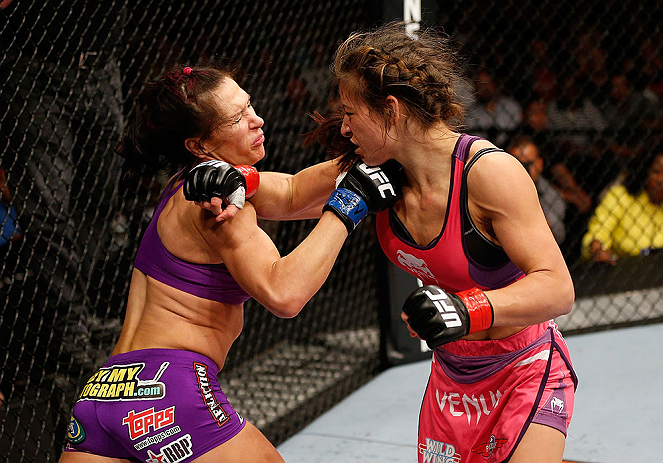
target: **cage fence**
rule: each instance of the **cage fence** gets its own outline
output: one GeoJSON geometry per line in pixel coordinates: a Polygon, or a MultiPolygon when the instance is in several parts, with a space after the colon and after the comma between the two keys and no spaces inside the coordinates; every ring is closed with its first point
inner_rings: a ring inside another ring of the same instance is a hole
{"type": "MultiPolygon", "coordinates": [[[[358,0],[241,1],[193,0],[188,2],[4,0],[0,3],[0,148],[1,152],[0,323],[0,456],[11,462],[56,462],[63,446],[72,402],[86,376],[105,362],[118,336],[134,258],[140,236],[149,221],[163,178],[141,179],[125,176],[126,167],[113,150],[143,84],[175,63],[195,63],[221,59],[234,61],[240,72],[237,78],[265,122],[267,156],[257,168],[293,173],[327,157],[319,148],[302,146],[301,135],[314,127],[309,112],[326,110],[330,95],[329,66],[336,46],[353,31],[385,21],[401,2],[358,0]]],[[[467,107],[466,132],[487,137],[508,151],[524,140],[534,143],[543,161],[539,172],[532,170],[555,194],[540,193],[541,202],[575,281],[577,299],[573,313],[557,320],[565,335],[663,320],[663,222],[661,210],[644,205],[615,240],[620,243],[609,262],[594,262],[590,241],[607,233],[594,216],[597,210],[608,216],[625,208],[618,200],[606,203],[614,186],[628,184],[640,196],[651,178],[649,167],[663,150],[661,140],[663,89],[663,35],[658,21],[663,5],[655,1],[494,1],[453,2],[421,0],[425,24],[451,37],[462,49],[469,79],[461,94],[467,107]]],[[[297,318],[286,320],[274,317],[252,299],[245,306],[245,329],[231,350],[219,382],[235,407],[278,445],[390,364],[384,343],[392,327],[383,320],[390,307],[384,261],[369,219],[348,239],[328,280],[297,318]]],[[[283,255],[293,249],[312,229],[314,221],[263,223],[283,255]]]]}

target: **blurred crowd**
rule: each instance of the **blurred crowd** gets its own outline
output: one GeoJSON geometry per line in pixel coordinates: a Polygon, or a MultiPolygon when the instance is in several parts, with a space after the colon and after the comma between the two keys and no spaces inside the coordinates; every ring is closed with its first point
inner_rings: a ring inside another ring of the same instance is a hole
{"type": "Polygon", "coordinates": [[[663,247],[663,223],[660,219],[662,178],[656,159],[663,154],[661,132],[663,125],[663,59],[658,51],[663,40],[661,33],[640,44],[637,55],[616,60],[610,58],[599,34],[586,33],[578,37],[577,51],[562,65],[552,55],[549,44],[540,39],[532,43],[524,60],[527,65],[519,69],[519,85],[512,74],[498,71],[508,69],[490,62],[469,66],[472,85],[464,96],[467,108],[465,123],[467,132],[493,140],[521,161],[532,177],[538,189],[543,209],[567,261],[592,260],[613,263],[620,257],[647,253],[663,247]],[[616,184],[628,192],[606,205],[602,202],[616,184]],[[635,217],[632,207],[624,225],[623,213],[634,201],[642,206],[638,209],[645,216],[635,217]]]}

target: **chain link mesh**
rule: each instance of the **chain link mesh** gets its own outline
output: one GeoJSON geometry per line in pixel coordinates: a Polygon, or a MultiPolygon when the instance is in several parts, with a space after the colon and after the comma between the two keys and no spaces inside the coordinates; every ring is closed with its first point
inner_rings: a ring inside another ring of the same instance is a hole
{"type": "MultiPolygon", "coordinates": [[[[12,462],[56,461],[62,447],[71,405],[82,381],[107,358],[118,335],[135,252],[164,179],[140,182],[124,175],[124,164],[112,151],[142,84],[172,64],[224,58],[235,60],[242,71],[238,80],[251,94],[258,113],[265,119],[267,157],[256,167],[292,173],[325,157],[325,153],[301,146],[300,135],[313,127],[306,113],[327,108],[329,67],[335,46],[352,31],[382,20],[382,12],[372,1],[255,1],[121,2],[2,0],[0,4],[0,141],[2,180],[0,271],[0,388],[6,403],[0,407],[0,454],[12,462]]],[[[504,2],[481,0],[472,2],[422,2],[437,25],[463,46],[474,87],[466,88],[468,133],[486,136],[508,149],[521,134],[534,139],[544,160],[542,176],[565,198],[561,203],[564,238],[559,243],[574,276],[578,300],[572,314],[557,321],[566,334],[663,320],[663,257],[653,249],[618,258],[614,265],[591,263],[583,258],[583,240],[595,209],[609,187],[631,167],[645,164],[660,144],[663,81],[662,34],[658,21],[663,7],[658,1],[504,2]],[[503,99],[481,95],[488,81],[503,99]]],[[[219,381],[234,406],[277,445],[373,376],[381,368],[380,310],[384,311],[384,263],[369,220],[347,242],[327,283],[296,319],[278,320],[252,300],[245,307],[245,330],[231,350],[219,381]]],[[[310,232],[312,221],[263,224],[285,255],[310,232]]],[[[663,231],[655,216],[635,216],[632,234],[652,234],[651,248],[661,248],[663,231]]]]}

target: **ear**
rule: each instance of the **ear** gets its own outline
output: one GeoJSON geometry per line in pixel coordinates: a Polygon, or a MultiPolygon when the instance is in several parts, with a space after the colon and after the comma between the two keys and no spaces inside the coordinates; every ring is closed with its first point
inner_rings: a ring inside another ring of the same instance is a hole
{"type": "Polygon", "coordinates": [[[387,115],[388,126],[396,125],[399,121],[404,115],[400,113],[400,104],[397,98],[389,94],[385,99],[387,115]]]}
{"type": "Polygon", "coordinates": [[[202,148],[199,137],[193,137],[186,139],[184,143],[187,150],[197,157],[203,159],[208,159],[209,157],[202,148]]]}

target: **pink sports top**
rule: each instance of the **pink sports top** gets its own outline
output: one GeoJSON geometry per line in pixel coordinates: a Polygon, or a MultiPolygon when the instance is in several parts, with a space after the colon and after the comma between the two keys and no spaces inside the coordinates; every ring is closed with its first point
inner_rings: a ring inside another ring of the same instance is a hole
{"type": "Polygon", "coordinates": [[[478,151],[471,161],[467,164],[471,144],[480,138],[462,134],[456,144],[453,155],[447,211],[441,233],[427,245],[422,246],[417,244],[395,213],[390,208],[377,214],[376,225],[379,242],[386,256],[396,265],[419,279],[425,284],[434,284],[452,293],[477,287],[486,290],[503,287],[524,276],[523,272],[512,263],[503,249],[490,241],[475,227],[468,210],[466,178],[471,166],[482,156],[490,152],[502,151],[496,148],[486,148],[478,151]]]}
{"type": "Polygon", "coordinates": [[[241,304],[251,297],[240,287],[224,264],[202,264],[185,261],[170,253],[163,244],[158,234],[157,223],[161,212],[169,200],[183,186],[183,180],[174,188],[172,180],[164,190],[155,209],[153,217],[144,234],[135,259],[134,267],[142,272],[158,281],[185,292],[202,298],[230,304],[241,304]]]}

